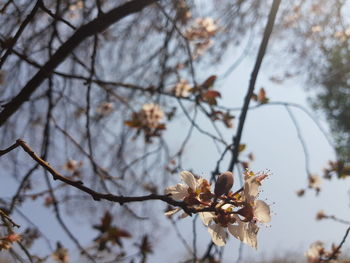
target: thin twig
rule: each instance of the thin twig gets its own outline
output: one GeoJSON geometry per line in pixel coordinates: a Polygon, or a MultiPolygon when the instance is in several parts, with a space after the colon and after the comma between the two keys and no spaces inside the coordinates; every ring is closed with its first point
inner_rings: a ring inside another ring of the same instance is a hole
{"type": "Polygon", "coordinates": [[[311,174],[309,162],[309,155],[305,140],[304,139],[302,135],[300,127],[294,115],[287,105],[285,105],[285,107],[295,127],[297,131],[297,135],[301,145],[304,153],[305,163],[305,169],[307,173],[308,176],[311,176],[311,174]]]}
{"type": "Polygon", "coordinates": [[[64,61],[79,44],[89,37],[94,35],[107,29],[107,28],[125,17],[137,12],[157,1],[158,0],[134,0],[117,7],[106,13],[99,16],[95,19],[77,29],[73,35],[63,44],[62,44],[52,56],[38,72],[34,75],[14,98],[8,103],[4,105],[4,109],[0,112],[0,126],[1,126],[25,103],[47,77],[51,75],[54,69],[64,61]]]}
{"type": "Polygon", "coordinates": [[[350,227],[348,227],[342,240],[338,246],[335,250],[333,250],[332,254],[323,261],[323,262],[327,262],[333,259],[336,259],[338,253],[345,242],[348,235],[350,231],[350,227]]]}
{"type": "Polygon", "coordinates": [[[139,202],[153,200],[160,200],[169,204],[170,205],[182,208],[190,217],[193,213],[206,212],[216,212],[216,207],[194,208],[189,206],[186,202],[182,201],[177,201],[172,199],[170,195],[165,195],[151,194],[143,196],[126,196],[100,193],[95,191],[90,188],[85,186],[83,182],[79,180],[75,181],[64,176],[54,169],[48,162],[39,157],[23,140],[19,139],[16,142],[25,152],[35,161],[47,171],[51,174],[54,180],[58,180],[63,182],[76,188],[90,195],[95,201],[106,200],[118,203],[122,205],[129,202],[139,202]]]}
{"type": "Polygon", "coordinates": [[[19,225],[12,220],[1,208],[0,210],[0,216],[4,218],[9,221],[12,225],[14,227],[20,228],[19,227],[21,226],[19,225]]]}

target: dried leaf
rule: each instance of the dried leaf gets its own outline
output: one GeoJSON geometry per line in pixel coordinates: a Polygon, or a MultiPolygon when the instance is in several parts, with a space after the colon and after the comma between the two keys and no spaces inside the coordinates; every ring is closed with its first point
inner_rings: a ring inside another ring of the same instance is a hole
{"type": "Polygon", "coordinates": [[[246,148],[246,144],[240,144],[239,147],[239,152],[243,152],[246,148]]]}
{"type": "Polygon", "coordinates": [[[200,86],[202,89],[207,89],[211,88],[214,84],[217,78],[217,76],[216,75],[212,75],[206,79],[200,86]]]}

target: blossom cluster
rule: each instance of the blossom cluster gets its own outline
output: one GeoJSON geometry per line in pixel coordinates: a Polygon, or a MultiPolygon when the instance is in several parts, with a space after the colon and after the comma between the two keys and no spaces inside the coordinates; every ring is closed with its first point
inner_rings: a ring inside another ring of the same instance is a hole
{"type": "Polygon", "coordinates": [[[193,24],[192,25],[192,26],[187,29],[185,34],[186,38],[194,43],[195,48],[194,53],[195,57],[202,55],[208,48],[212,46],[213,42],[211,38],[219,31],[219,29],[214,19],[210,17],[207,17],[203,18],[199,18],[195,19],[193,24]]]}
{"type": "Polygon", "coordinates": [[[178,97],[189,97],[190,93],[192,88],[188,81],[185,79],[180,79],[180,81],[176,83],[175,88],[174,86],[173,93],[178,97]]]}
{"type": "MultiPolygon", "coordinates": [[[[165,192],[171,196],[174,200],[183,201],[194,213],[198,213],[204,225],[206,226],[214,244],[221,246],[225,246],[228,236],[227,230],[233,236],[242,242],[256,249],[257,247],[257,234],[259,230],[259,224],[270,222],[271,218],[269,205],[265,202],[258,199],[261,183],[268,175],[264,173],[255,174],[254,172],[247,170],[244,174],[244,186],[234,193],[230,190],[233,185],[233,174],[230,172],[225,172],[218,176],[213,192],[212,192],[210,183],[205,179],[194,176],[190,171],[182,171],[181,174],[182,183],[166,188],[165,192]]],[[[165,213],[168,217],[183,209],[177,208],[165,213]]],[[[187,216],[185,211],[181,217],[187,216]]]]}
{"type": "Polygon", "coordinates": [[[13,243],[17,242],[21,240],[21,236],[15,233],[10,233],[9,235],[0,238],[0,252],[2,249],[7,250],[12,248],[13,243]]]}
{"type": "Polygon", "coordinates": [[[317,242],[312,243],[309,248],[305,255],[308,263],[321,263],[325,262],[338,263],[345,263],[350,261],[341,261],[337,260],[338,257],[340,253],[340,250],[333,244],[331,248],[331,250],[327,251],[324,246],[324,243],[320,241],[315,241],[317,242]]]}
{"type": "Polygon", "coordinates": [[[205,17],[207,18],[197,18],[194,22],[194,23],[186,32],[186,37],[191,40],[194,40],[208,38],[212,36],[217,32],[218,28],[213,19],[209,17],[205,17]]]}
{"type": "Polygon", "coordinates": [[[152,103],[142,105],[141,110],[132,114],[132,120],[125,121],[125,125],[134,128],[138,129],[138,131],[144,131],[145,135],[146,141],[149,141],[151,137],[158,136],[160,131],[165,129],[165,125],[161,122],[165,115],[164,112],[159,105],[152,103]]]}

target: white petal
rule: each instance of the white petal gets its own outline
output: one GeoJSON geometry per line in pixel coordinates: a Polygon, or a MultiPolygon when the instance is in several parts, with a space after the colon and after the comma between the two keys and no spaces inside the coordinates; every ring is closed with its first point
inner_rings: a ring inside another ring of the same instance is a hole
{"type": "Polygon", "coordinates": [[[211,221],[212,221],[215,216],[215,214],[210,212],[200,212],[199,215],[204,224],[204,225],[208,226],[211,221]]]}
{"type": "Polygon", "coordinates": [[[177,184],[177,185],[166,188],[165,191],[166,194],[171,194],[171,197],[176,200],[183,200],[188,194],[188,186],[187,186],[183,184],[177,184]]]}
{"type": "Polygon", "coordinates": [[[242,234],[242,230],[243,224],[235,225],[233,225],[229,224],[228,227],[228,231],[235,237],[240,240],[243,238],[241,238],[242,234]]]}
{"type": "Polygon", "coordinates": [[[240,223],[237,225],[228,225],[228,229],[231,234],[238,239],[244,243],[245,243],[253,248],[257,249],[257,234],[259,229],[255,224],[251,223],[240,223]]]}
{"type": "Polygon", "coordinates": [[[257,181],[255,176],[252,177],[249,177],[246,181],[244,185],[244,193],[246,200],[246,201],[251,202],[256,198],[259,192],[259,187],[262,185],[257,181]]]}
{"type": "Polygon", "coordinates": [[[196,190],[196,184],[197,186],[196,180],[194,176],[191,172],[187,171],[183,171],[179,174],[181,174],[181,177],[184,182],[194,191],[196,190]]]}
{"type": "Polygon", "coordinates": [[[173,210],[170,210],[164,213],[164,215],[168,216],[172,216],[173,215],[179,211],[181,210],[181,208],[177,208],[173,210]]]}
{"type": "Polygon", "coordinates": [[[217,224],[213,224],[208,226],[208,231],[211,236],[213,243],[218,246],[223,246],[226,244],[227,234],[224,228],[217,224]]]}
{"type": "Polygon", "coordinates": [[[255,202],[254,211],[254,215],[257,219],[258,221],[263,223],[267,223],[271,221],[270,210],[269,206],[263,201],[262,200],[258,200],[256,201],[255,202]]]}

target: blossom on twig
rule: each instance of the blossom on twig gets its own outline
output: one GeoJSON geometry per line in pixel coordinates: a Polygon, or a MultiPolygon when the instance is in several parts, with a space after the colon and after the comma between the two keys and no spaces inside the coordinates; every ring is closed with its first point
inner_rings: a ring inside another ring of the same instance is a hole
{"type": "Polygon", "coordinates": [[[124,121],[125,125],[126,125],[132,128],[138,129],[138,134],[140,131],[144,131],[146,141],[149,142],[151,137],[160,136],[160,131],[166,129],[165,124],[161,122],[164,117],[164,112],[159,105],[152,103],[142,105],[141,110],[137,112],[133,112],[131,120],[124,121]]]}
{"type": "Polygon", "coordinates": [[[176,83],[175,87],[174,87],[173,91],[175,95],[175,96],[180,97],[184,97],[184,98],[189,96],[190,95],[191,87],[188,81],[184,79],[180,79],[180,81],[176,83]]]}
{"type": "MultiPolygon", "coordinates": [[[[214,244],[218,246],[224,246],[227,241],[228,235],[227,231],[236,238],[254,248],[257,248],[257,235],[259,228],[258,223],[264,224],[271,221],[270,210],[268,204],[261,200],[257,200],[261,183],[268,175],[266,173],[256,174],[250,171],[245,171],[245,182],[243,187],[234,194],[230,190],[233,184],[233,180],[232,173],[228,171],[221,174],[218,178],[215,188],[215,194],[211,192],[211,187],[207,180],[195,177],[193,174],[187,171],[183,171],[180,176],[185,184],[181,183],[167,188],[165,192],[170,195],[175,200],[185,202],[189,208],[196,208],[205,227],[206,226],[214,244]]],[[[180,207],[166,212],[166,216],[170,216],[182,210],[180,207]]]]}

